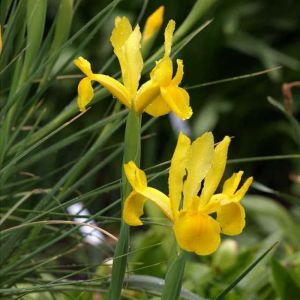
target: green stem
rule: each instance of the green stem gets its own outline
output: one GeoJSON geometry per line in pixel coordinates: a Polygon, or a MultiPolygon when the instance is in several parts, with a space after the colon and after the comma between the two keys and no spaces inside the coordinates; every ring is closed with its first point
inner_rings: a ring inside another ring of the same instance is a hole
{"type": "MultiPolygon", "coordinates": [[[[114,255],[110,288],[109,287],[108,298],[110,300],[116,300],[120,299],[126,268],[127,262],[127,258],[129,243],[129,232],[130,234],[129,226],[121,220],[121,226],[119,238],[116,247],[114,255]]],[[[140,164],[140,157],[141,147],[140,142],[141,120],[141,115],[137,113],[133,110],[130,110],[127,119],[125,132],[124,147],[123,164],[133,160],[138,167],[140,164]]],[[[123,205],[125,200],[131,191],[131,187],[125,175],[124,170],[122,165],[122,212],[123,210],[123,205]]]]}
{"type": "Polygon", "coordinates": [[[165,284],[163,290],[161,299],[164,300],[175,300],[179,298],[181,291],[184,272],[186,259],[186,252],[185,252],[181,250],[180,254],[176,256],[176,257],[171,263],[168,268],[165,278],[165,284]]]}

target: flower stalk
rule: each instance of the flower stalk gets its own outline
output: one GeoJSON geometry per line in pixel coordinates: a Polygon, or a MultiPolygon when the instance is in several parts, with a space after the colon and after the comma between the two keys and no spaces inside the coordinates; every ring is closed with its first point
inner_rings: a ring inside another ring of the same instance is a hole
{"type": "Polygon", "coordinates": [[[170,264],[167,271],[165,278],[165,284],[163,290],[161,299],[164,300],[175,300],[179,298],[181,290],[186,260],[186,255],[188,254],[184,251],[180,251],[180,252],[170,264]]]}
{"type": "MultiPolygon", "coordinates": [[[[114,255],[110,288],[109,287],[108,298],[110,300],[115,300],[120,298],[121,293],[123,285],[123,281],[125,276],[127,261],[127,255],[129,247],[129,236],[130,230],[128,225],[121,219],[121,225],[119,238],[116,246],[114,255]]],[[[141,145],[140,141],[141,121],[141,115],[133,110],[130,110],[127,118],[125,132],[124,146],[123,163],[127,163],[132,160],[138,165],[140,165],[140,161],[141,145]]],[[[128,197],[131,191],[131,186],[127,179],[123,168],[122,175],[122,212],[125,199],[128,197]]]]}

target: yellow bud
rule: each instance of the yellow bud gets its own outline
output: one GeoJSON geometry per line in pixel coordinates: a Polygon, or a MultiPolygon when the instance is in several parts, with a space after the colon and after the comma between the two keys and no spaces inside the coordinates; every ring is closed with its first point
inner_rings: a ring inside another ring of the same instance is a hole
{"type": "Polygon", "coordinates": [[[164,6],[161,6],[156,10],[147,18],[144,30],[143,36],[143,40],[144,42],[152,38],[152,37],[160,28],[163,22],[164,6]]]}

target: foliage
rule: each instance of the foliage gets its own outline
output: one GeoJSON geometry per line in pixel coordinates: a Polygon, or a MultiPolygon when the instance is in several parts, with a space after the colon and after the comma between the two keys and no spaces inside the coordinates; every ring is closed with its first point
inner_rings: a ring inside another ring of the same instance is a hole
{"type": "MultiPolygon", "coordinates": [[[[124,128],[127,111],[112,99],[102,87],[96,87],[92,107],[83,113],[79,113],[76,103],[78,82],[81,77],[72,62],[75,57],[82,55],[89,58],[101,72],[119,77],[118,66],[108,42],[115,15],[126,15],[143,25],[149,14],[161,4],[165,4],[165,19],[175,18],[178,28],[184,24],[175,39],[172,55],[183,58],[185,63],[185,85],[190,94],[195,117],[187,123],[191,133],[195,138],[207,130],[213,130],[218,142],[225,134],[233,137],[227,173],[242,168],[255,179],[250,195],[244,201],[247,213],[247,226],[244,234],[233,239],[226,239],[216,253],[208,257],[199,257],[188,253],[181,295],[182,299],[293,299],[300,293],[299,186],[299,90],[292,88],[293,100],[292,111],[288,110],[288,99],[281,92],[282,83],[299,80],[300,61],[299,18],[300,4],[294,0],[287,3],[280,1],[204,1],[198,8],[198,16],[189,15],[194,1],[119,1],[77,1],[73,0],[49,1],[16,1],[2,0],[0,4],[0,21],[3,45],[0,58],[0,223],[2,231],[0,237],[0,295],[5,299],[96,299],[107,292],[111,273],[111,263],[120,221],[120,186],[124,128]],[[85,221],[94,229],[95,239],[90,239],[83,234],[85,221]],[[81,214],[69,211],[72,204],[80,204],[81,214]],[[252,74],[267,69],[263,75],[252,74]],[[221,79],[236,77],[226,82],[221,79]]],[[[147,228],[132,231],[128,264],[123,293],[124,299],[158,299],[162,292],[163,281],[170,258],[174,255],[175,248],[170,226],[150,204],[144,219],[147,228]]],[[[142,123],[142,164],[152,185],[166,192],[169,160],[177,138],[176,127],[171,131],[170,118],[146,119],[142,123]]],[[[161,51],[163,36],[160,31],[149,56],[145,57],[146,70],[152,68],[161,51]]]]}

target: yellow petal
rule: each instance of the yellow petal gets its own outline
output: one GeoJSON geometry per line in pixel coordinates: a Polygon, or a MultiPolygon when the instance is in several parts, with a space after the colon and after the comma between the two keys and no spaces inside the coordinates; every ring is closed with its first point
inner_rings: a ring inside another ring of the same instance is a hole
{"type": "Polygon", "coordinates": [[[217,212],[217,221],[221,225],[222,231],[224,234],[229,235],[237,235],[241,233],[245,225],[245,213],[244,208],[238,203],[232,202],[225,205],[222,205],[218,211],[217,212]]]}
{"type": "Polygon", "coordinates": [[[216,190],[224,172],[226,164],[228,148],[230,143],[230,139],[227,135],[216,147],[214,153],[212,164],[212,166],[208,172],[208,173],[204,181],[204,184],[203,189],[200,196],[200,206],[204,206],[209,200],[216,190]]]}
{"type": "Polygon", "coordinates": [[[234,194],[233,201],[238,202],[242,200],[242,199],[245,195],[253,181],[253,177],[249,177],[238,191],[234,194]]]}
{"type": "MultiPolygon", "coordinates": [[[[224,198],[228,199],[227,198],[224,194],[216,194],[218,195],[213,195],[213,196],[207,203],[207,204],[201,207],[199,207],[200,199],[201,198],[197,197],[198,199],[197,206],[193,206],[201,212],[207,214],[211,214],[217,212],[218,210],[221,206],[224,199],[224,198]]],[[[226,203],[228,203],[227,201],[226,203]]]]}
{"type": "Polygon", "coordinates": [[[92,78],[99,83],[104,87],[115,97],[123,104],[128,108],[131,109],[131,96],[130,96],[128,91],[120,82],[113,78],[109,76],[101,74],[94,74],[92,78]]]}
{"type": "Polygon", "coordinates": [[[170,112],[170,108],[160,94],[146,107],[145,112],[146,112],[152,116],[154,117],[158,117],[169,113],[170,112]]]}
{"type": "Polygon", "coordinates": [[[177,64],[177,70],[175,75],[173,79],[172,80],[172,84],[176,86],[177,86],[181,83],[183,76],[184,73],[183,68],[183,61],[179,59],[176,60],[177,64]]]}
{"type": "Polygon", "coordinates": [[[143,224],[140,219],[144,212],[143,208],[144,206],[145,198],[139,194],[134,191],[130,193],[130,194],[127,198],[124,203],[123,214],[123,218],[124,222],[131,226],[138,226],[143,224]]]}
{"type": "Polygon", "coordinates": [[[169,197],[170,197],[173,214],[175,216],[177,215],[182,195],[183,185],[183,180],[186,173],[186,166],[188,154],[190,147],[190,139],[181,132],[179,135],[177,143],[171,162],[169,173],[169,178],[168,182],[169,186],[169,197]]]}
{"type": "Polygon", "coordinates": [[[189,95],[185,90],[181,88],[176,86],[171,85],[167,87],[161,87],[161,94],[164,99],[173,112],[177,115],[180,119],[185,120],[190,118],[192,114],[192,110],[190,106],[189,105],[189,95]]]}
{"type": "Polygon", "coordinates": [[[140,169],[139,169],[133,161],[127,162],[129,163],[124,164],[124,170],[127,178],[131,185],[134,190],[138,190],[142,188],[147,186],[147,178],[145,172],[140,169]]]}
{"type": "Polygon", "coordinates": [[[182,249],[187,251],[194,252],[199,255],[208,255],[216,251],[220,243],[220,224],[211,217],[206,214],[201,213],[197,211],[186,211],[180,213],[174,224],[174,230],[177,242],[182,249]]]}
{"type": "Polygon", "coordinates": [[[160,28],[163,22],[164,6],[161,6],[156,10],[148,17],[146,21],[144,30],[143,35],[143,40],[144,42],[152,38],[153,35],[157,33],[157,32],[160,28]]]}
{"type": "Polygon", "coordinates": [[[126,16],[122,18],[117,18],[116,20],[115,27],[112,33],[111,40],[115,53],[118,58],[120,64],[124,85],[127,89],[132,99],[135,98],[139,83],[143,66],[143,61],[140,48],[141,48],[141,34],[139,26],[136,26],[133,32],[131,26],[126,16]]]}
{"type": "Polygon", "coordinates": [[[240,183],[242,175],[243,175],[243,171],[239,171],[238,173],[233,173],[233,174],[230,178],[226,180],[223,186],[223,188],[222,193],[223,193],[230,196],[234,194],[240,183]]]}
{"type": "Polygon", "coordinates": [[[128,19],[125,17],[119,18],[121,17],[116,17],[115,22],[115,26],[112,32],[112,34],[110,40],[114,49],[115,52],[118,52],[128,39],[130,35],[132,32],[132,27],[128,19]]]}
{"type": "Polygon", "coordinates": [[[184,184],[183,190],[184,200],[184,208],[187,210],[194,196],[198,194],[200,188],[200,184],[207,174],[211,166],[214,153],[214,140],[213,136],[211,132],[206,132],[194,141],[191,146],[190,151],[188,155],[186,168],[187,170],[187,178],[184,184]]]}
{"type": "Polygon", "coordinates": [[[158,190],[147,186],[147,179],[145,174],[142,170],[137,167],[133,161],[128,162],[130,163],[124,164],[124,168],[126,176],[132,187],[134,191],[148,200],[152,201],[171,221],[173,218],[170,202],[169,198],[164,194],[158,190]]]}
{"type": "Polygon", "coordinates": [[[164,55],[165,57],[170,56],[171,51],[172,43],[173,34],[175,29],[175,24],[176,24],[174,20],[170,20],[167,25],[166,29],[165,30],[164,36],[165,40],[164,44],[165,48],[165,53],[164,55]]]}
{"type": "Polygon", "coordinates": [[[82,57],[78,57],[78,58],[74,60],[74,64],[88,77],[91,79],[92,79],[93,75],[93,73],[91,69],[91,65],[90,62],[82,57]]]}
{"type": "Polygon", "coordinates": [[[172,79],[173,71],[173,67],[172,60],[168,57],[166,57],[156,62],[156,66],[153,69],[150,74],[150,78],[161,86],[166,86],[170,84],[172,79]]]}
{"type": "Polygon", "coordinates": [[[159,95],[160,94],[160,90],[158,84],[157,84],[151,80],[149,80],[141,86],[139,90],[136,98],[135,109],[137,112],[142,113],[148,105],[154,101],[159,95]]]}
{"type": "Polygon", "coordinates": [[[152,202],[164,213],[166,217],[172,221],[174,219],[171,208],[170,199],[163,193],[156,189],[149,187],[142,187],[144,188],[140,188],[136,189],[136,193],[137,192],[148,200],[152,202]]]}
{"type": "Polygon", "coordinates": [[[92,99],[94,95],[93,89],[91,84],[91,80],[87,77],[85,77],[79,82],[78,89],[78,101],[77,101],[79,109],[81,112],[86,110],[86,107],[88,104],[92,99]]]}

